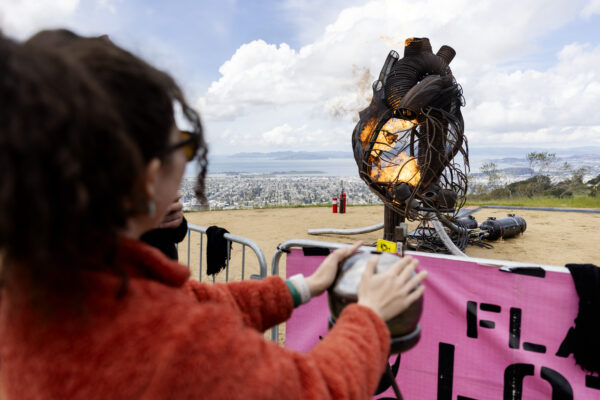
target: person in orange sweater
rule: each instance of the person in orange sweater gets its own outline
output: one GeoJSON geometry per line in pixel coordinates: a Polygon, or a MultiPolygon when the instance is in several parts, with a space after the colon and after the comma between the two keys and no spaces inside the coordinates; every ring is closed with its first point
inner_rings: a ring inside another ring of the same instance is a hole
{"type": "Polygon", "coordinates": [[[0,297],[0,372],[6,399],[280,399],[370,399],[386,364],[390,340],[385,321],[401,312],[422,295],[425,272],[411,277],[417,262],[407,257],[383,274],[374,274],[376,260],[371,261],[360,286],[358,304],[346,307],[332,330],[314,349],[304,355],[265,340],[261,332],[289,318],[294,307],[323,292],[333,282],[339,263],[357,250],[360,243],[333,252],[311,276],[286,282],[280,278],[210,285],[189,280],[189,270],[138,239],[143,233],[159,224],[178,190],[186,162],[195,158],[201,167],[196,192],[203,198],[206,152],[199,115],[190,108],[172,78],[102,38],[82,38],[63,30],[59,35],[73,35],[75,47],[59,45],[38,38],[23,45],[0,37],[0,250],[3,282],[0,297]],[[133,132],[123,107],[152,117],[142,131],[133,132]],[[176,128],[172,103],[178,103],[191,129],[185,134],[176,128]]]}

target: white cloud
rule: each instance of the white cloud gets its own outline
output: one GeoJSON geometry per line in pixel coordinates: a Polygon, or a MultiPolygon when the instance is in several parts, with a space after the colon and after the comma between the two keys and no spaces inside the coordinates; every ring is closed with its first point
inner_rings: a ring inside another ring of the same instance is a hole
{"type": "Polygon", "coordinates": [[[214,124],[237,126],[243,123],[244,136],[265,139],[271,147],[309,146],[311,142],[304,136],[306,132],[338,132],[336,140],[327,140],[338,148],[349,141],[358,111],[365,106],[371,93],[370,84],[378,74],[389,50],[395,49],[402,53],[404,39],[410,37],[429,37],[435,52],[443,44],[453,46],[458,54],[451,66],[464,89],[467,105],[464,112],[470,143],[509,143],[520,145],[527,141],[543,144],[586,138],[598,145],[600,141],[593,134],[600,125],[600,114],[594,113],[594,108],[600,103],[597,67],[600,61],[600,49],[576,43],[567,46],[557,54],[553,65],[542,70],[506,68],[535,51],[541,38],[583,15],[593,13],[597,2],[531,0],[525,8],[521,1],[428,0],[417,2],[405,0],[385,1],[368,1],[362,6],[345,8],[317,39],[297,50],[285,44],[271,44],[258,40],[243,45],[220,69],[221,78],[213,83],[198,103],[209,128],[214,124]],[[301,132],[294,127],[305,125],[307,130],[301,132]]]}
{"type": "Polygon", "coordinates": [[[316,148],[320,146],[336,146],[335,140],[339,131],[335,129],[325,131],[321,129],[313,130],[306,124],[296,128],[292,127],[288,122],[283,124],[265,132],[260,135],[260,141],[261,145],[270,148],[280,148],[284,147],[289,149],[293,149],[299,146],[301,148],[316,148]]]}
{"type": "Polygon", "coordinates": [[[228,62],[223,64],[219,71],[224,77],[211,85],[205,98],[201,99],[200,107],[209,119],[217,119],[228,118],[247,111],[250,107],[265,104],[285,104],[291,102],[300,102],[318,100],[309,90],[302,90],[303,82],[295,81],[292,76],[296,70],[300,56],[285,43],[278,46],[269,44],[261,40],[256,40],[241,46],[228,62]],[[292,94],[293,99],[289,98],[292,94]]]}
{"type": "MultiPolygon", "coordinates": [[[[491,140],[514,131],[526,132],[531,131],[533,135],[522,136],[516,143],[526,140],[540,142],[541,137],[534,133],[549,129],[548,135],[557,134],[562,129],[582,131],[587,126],[591,131],[600,124],[600,116],[597,112],[597,105],[600,101],[600,74],[596,66],[600,63],[600,46],[594,48],[588,45],[574,44],[564,47],[557,56],[558,63],[546,71],[527,70],[509,73],[496,69],[490,70],[466,88],[470,101],[465,110],[466,127],[487,132],[491,140]]],[[[600,142],[590,134],[590,139],[600,142]]]]}
{"type": "Polygon", "coordinates": [[[69,17],[75,12],[79,5],[79,0],[38,0],[34,1],[26,0],[0,0],[0,26],[5,33],[12,36],[20,38],[25,38],[43,27],[59,26],[69,17]]]}
{"type": "Polygon", "coordinates": [[[293,146],[295,143],[294,139],[290,135],[293,131],[292,127],[286,123],[276,127],[268,131],[263,133],[261,136],[262,141],[266,144],[277,145],[277,146],[282,145],[293,146]]]}
{"type": "Polygon", "coordinates": [[[353,123],[329,119],[325,120],[313,118],[308,112],[310,107],[288,106],[264,106],[261,111],[240,117],[233,123],[227,120],[207,122],[205,130],[212,154],[229,154],[244,151],[307,150],[305,149],[320,150],[336,149],[351,152],[351,145],[348,137],[353,128],[353,123]]]}
{"type": "MultiPolygon", "coordinates": [[[[525,4],[520,0],[394,0],[350,1],[285,0],[280,7],[299,32],[303,46],[295,49],[284,43],[268,43],[259,39],[243,44],[219,70],[221,75],[196,102],[205,123],[211,149],[216,153],[228,152],[227,146],[242,146],[245,151],[287,149],[323,149],[350,150],[350,137],[359,111],[367,105],[371,92],[370,85],[378,74],[390,49],[401,51],[406,37],[429,37],[435,50],[446,43],[458,51],[451,67],[463,87],[467,105],[464,110],[467,134],[471,145],[534,145],[547,146],[581,141],[591,145],[600,145],[600,114],[594,110],[600,102],[599,49],[583,42],[568,44],[541,67],[516,67],[539,52],[540,39],[579,18],[588,19],[600,13],[600,0],[531,0],[525,4]]],[[[65,26],[87,34],[114,33],[117,42],[150,60],[153,64],[182,76],[188,61],[183,55],[176,55],[167,33],[132,34],[122,13],[112,14],[125,3],[120,0],[94,0],[92,4],[75,0],[0,0],[0,27],[10,35],[23,38],[42,28],[65,26]]],[[[193,82],[181,82],[188,93],[197,93],[193,82]]]]}
{"type": "Polygon", "coordinates": [[[581,16],[586,19],[590,19],[593,15],[600,14],[600,0],[590,0],[588,4],[585,6],[581,12],[581,16]]]}

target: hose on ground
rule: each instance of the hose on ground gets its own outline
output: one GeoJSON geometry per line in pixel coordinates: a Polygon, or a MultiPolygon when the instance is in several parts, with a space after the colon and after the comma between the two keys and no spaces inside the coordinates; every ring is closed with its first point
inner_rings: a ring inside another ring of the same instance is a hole
{"type": "Polygon", "coordinates": [[[460,250],[452,241],[449,237],[443,225],[437,218],[433,218],[431,221],[437,233],[444,244],[451,253],[458,256],[467,257],[467,255],[460,250]]]}
{"type": "Polygon", "coordinates": [[[361,228],[345,229],[324,228],[318,229],[309,229],[307,232],[312,235],[335,234],[344,235],[353,235],[371,232],[381,229],[385,226],[383,222],[381,223],[361,228]]]}

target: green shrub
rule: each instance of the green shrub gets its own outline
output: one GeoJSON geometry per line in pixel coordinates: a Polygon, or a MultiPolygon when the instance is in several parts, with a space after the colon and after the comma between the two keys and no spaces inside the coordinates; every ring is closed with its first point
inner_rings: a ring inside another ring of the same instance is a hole
{"type": "Polygon", "coordinates": [[[507,188],[513,196],[518,197],[530,197],[542,195],[546,191],[552,188],[552,184],[550,178],[544,175],[539,175],[527,179],[522,181],[514,182],[508,185],[507,188]]]}
{"type": "Polygon", "coordinates": [[[589,195],[581,195],[573,194],[573,196],[560,198],[551,196],[517,197],[507,198],[483,199],[478,196],[469,196],[465,205],[489,205],[512,206],[539,207],[575,208],[583,208],[600,209],[600,195],[593,197],[589,195]]]}

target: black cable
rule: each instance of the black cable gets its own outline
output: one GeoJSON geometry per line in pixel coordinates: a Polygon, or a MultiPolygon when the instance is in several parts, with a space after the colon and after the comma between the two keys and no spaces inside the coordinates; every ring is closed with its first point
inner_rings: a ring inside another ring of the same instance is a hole
{"type": "MultiPolygon", "coordinates": [[[[426,227],[422,222],[415,231],[408,235],[408,239],[412,239],[414,243],[411,243],[412,247],[419,251],[423,251],[446,254],[451,254],[437,233],[434,228],[426,227]]],[[[465,229],[458,232],[451,231],[449,236],[453,243],[462,251],[465,249],[469,242],[468,231],[465,229]]]]}

